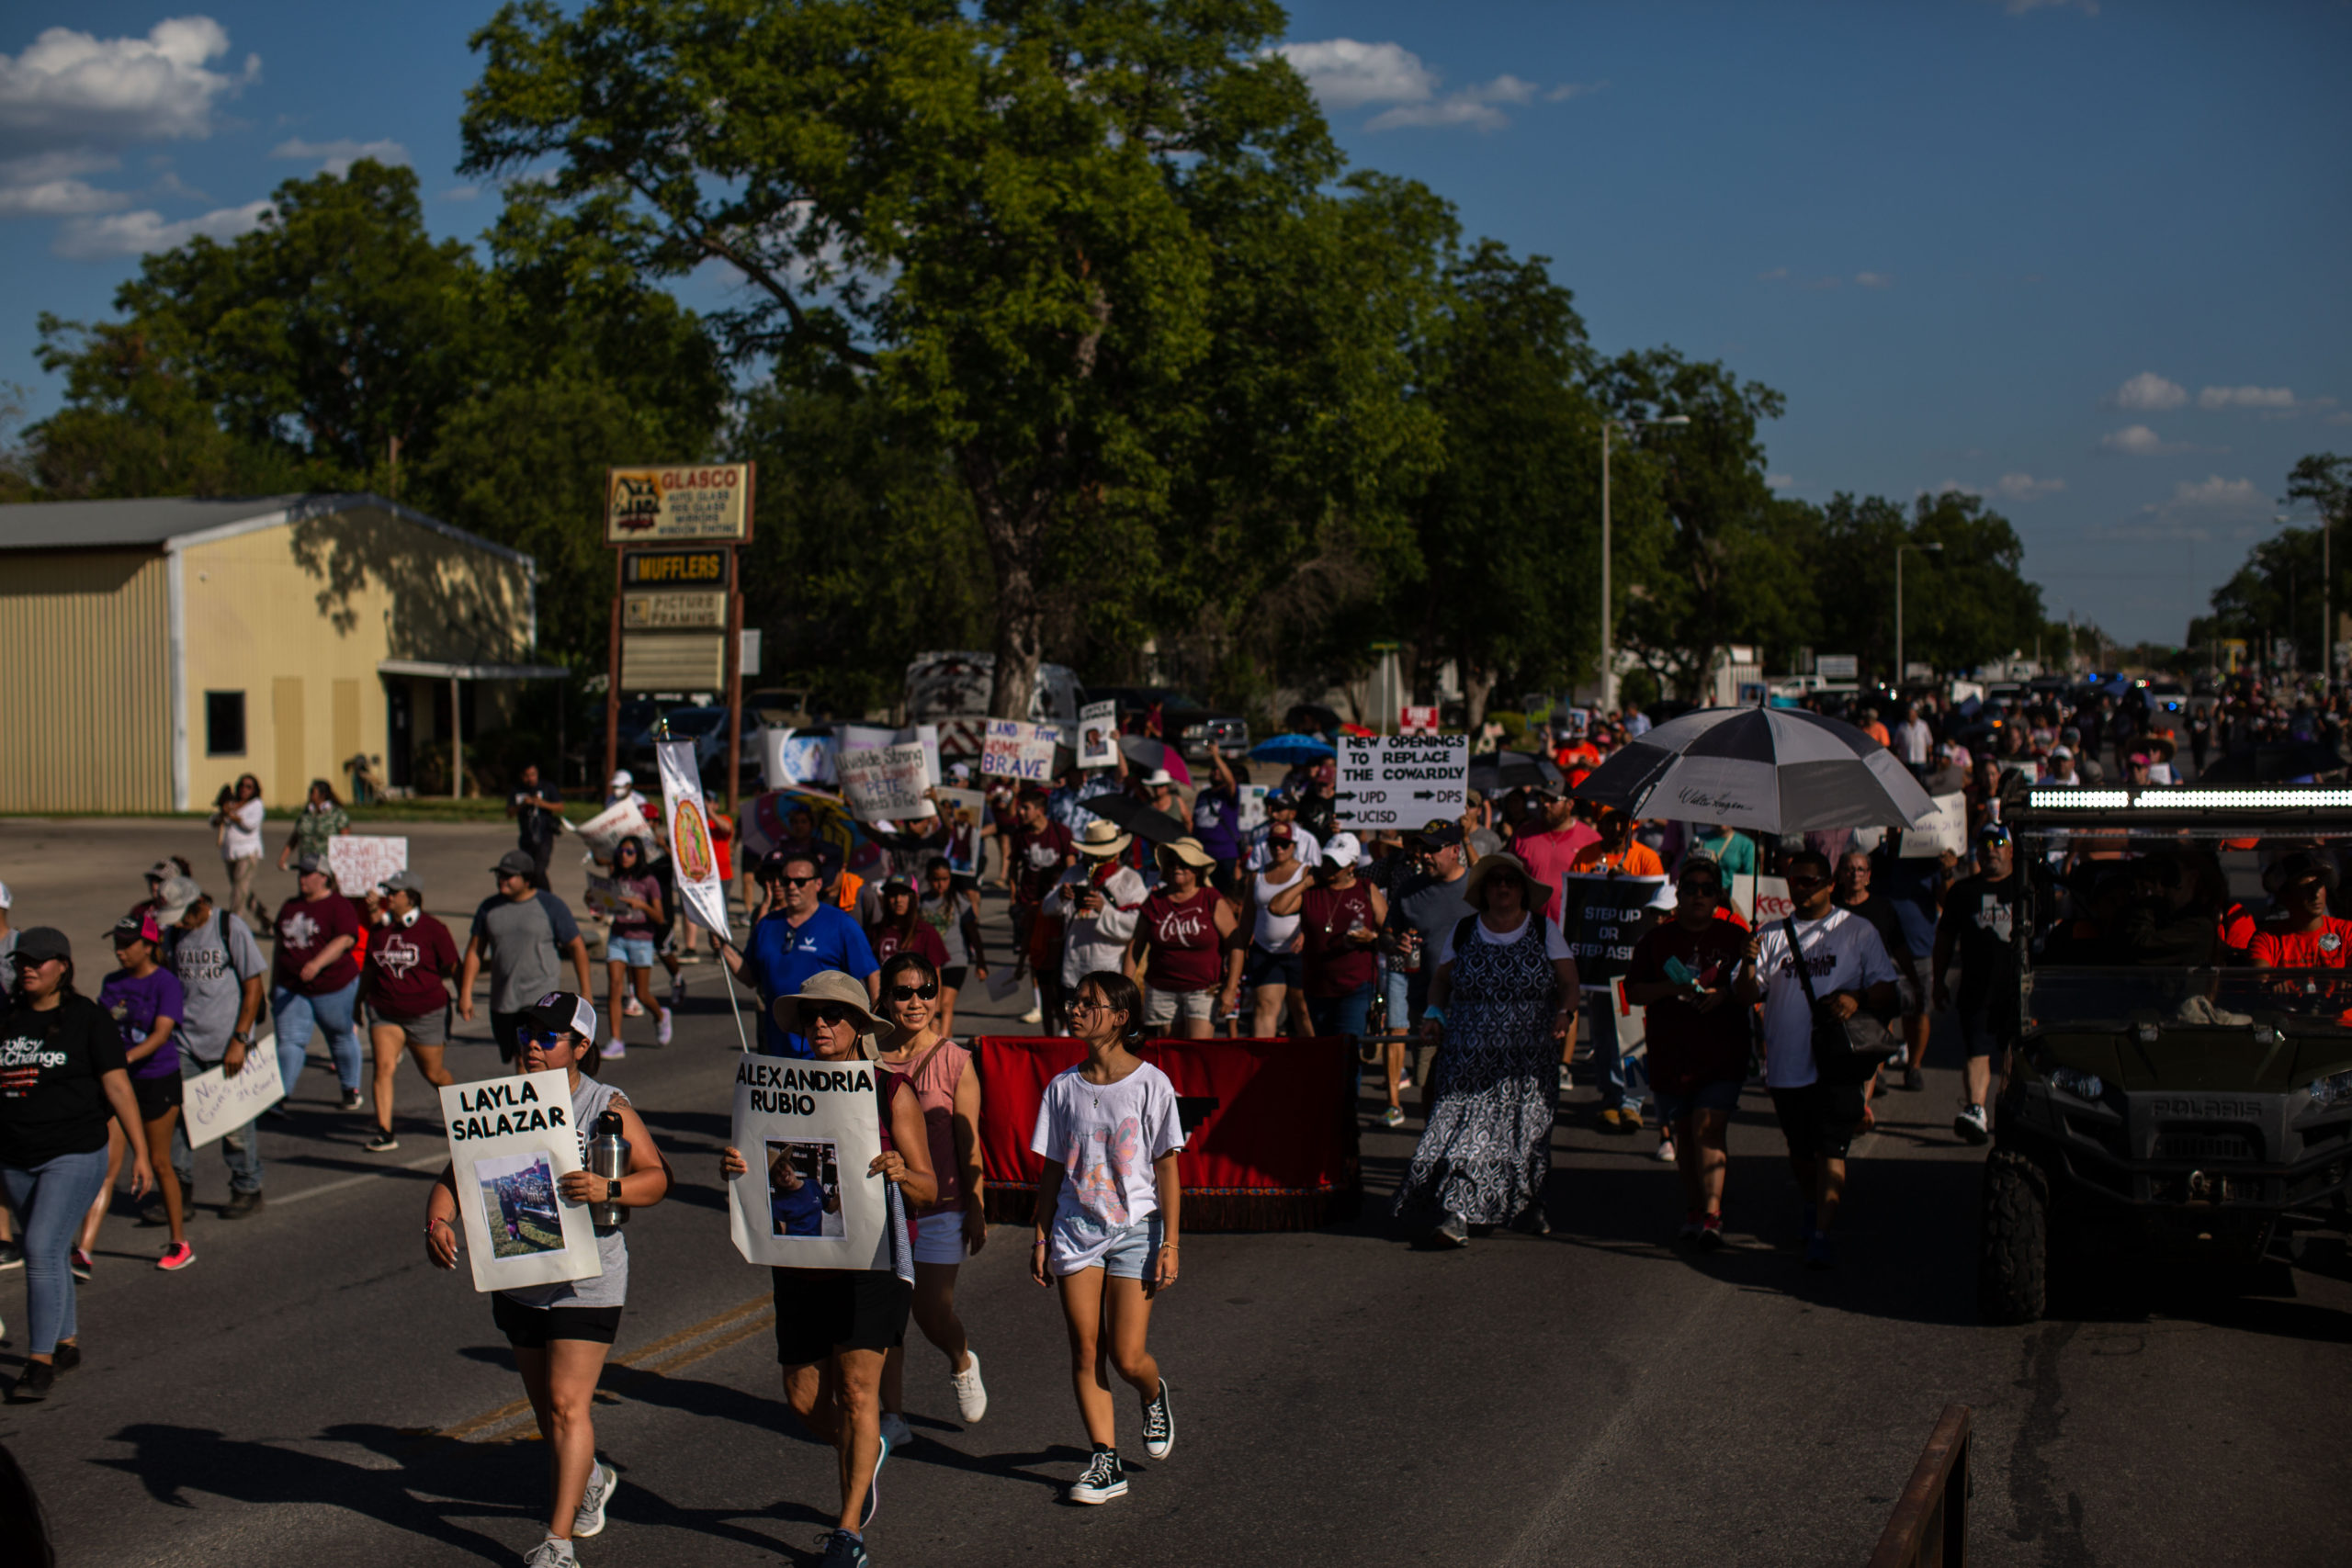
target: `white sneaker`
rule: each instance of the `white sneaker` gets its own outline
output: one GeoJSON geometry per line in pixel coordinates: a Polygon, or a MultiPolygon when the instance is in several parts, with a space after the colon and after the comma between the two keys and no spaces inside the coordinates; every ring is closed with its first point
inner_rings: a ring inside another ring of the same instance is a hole
{"type": "Polygon", "coordinates": [[[673,1032],[673,1010],[664,1006],[660,1011],[656,1035],[657,1044],[665,1045],[671,1043],[673,1032]]]}
{"type": "Polygon", "coordinates": [[[880,1416],[880,1431],[892,1450],[902,1450],[912,1441],[912,1433],[902,1414],[885,1410],[880,1416]]]}
{"type": "Polygon", "coordinates": [[[576,1568],[577,1560],[570,1540],[548,1536],[523,1558],[525,1568],[576,1568]]]}
{"type": "Polygon", "coordinates": [[[623,1059],[626,1055],[626,1047],[620,1037],[615,1036],[605,1043],[599,1053],[600,1058],[605,1060],[623,1059]]]}
{"type": "Polygon", "coordinates": [[[1676,1148],[1671,1137],[1662,1138],[1657,1147],[1656,1156],[1659,1162],[1672,1164],[1676,1159],[1676,1148]]]}
{"type": "Polygon", "coordinates": [[[988,1408],[988,1398],[977,1353],[967,1348],[967,1365],[963,1371],[951,1373],[951,1382],[956,1394],[960,1418],[968,1426],[982,1420],[988,1408]]]}
{"type": "Polygon", "coordinates": [[[605,1529],[606,1507],[617,1486],[617,1475],[612,1469],[599,1462],[594,1464],[574,1519],[574,1539],[593,1537],[605,1529]]]}
{"type": "Polygon", "coordinates": [[[1041,1008],[1034,1007],[1022,1016],[1021,1021],[1030,1024],[1039,1024],[1044,1021],[1041,1008]]]}
{"type": "Polygon", "coordinates": [[[644,1008],[633,993],[625,998],[623,1012],[628,1017],[644,1017],[644,1008]]]}
{"type": "Polygon", "coordinates": [[[1975,1145],[1983,1145],[1989,1141],[1989,1127],[1986,1113],[1982,1105],[1972,1104],[1967,1106],[1955,1117],[1953,1125],[1956,1133],[1966,1142],[1975,1145]]]}

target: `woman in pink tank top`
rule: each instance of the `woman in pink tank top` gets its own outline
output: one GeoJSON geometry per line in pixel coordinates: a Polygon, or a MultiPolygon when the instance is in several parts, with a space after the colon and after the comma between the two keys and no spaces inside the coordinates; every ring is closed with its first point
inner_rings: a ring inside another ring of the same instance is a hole
{"type": "MultiPolygon", "coordinates": [[[[980,1089],[971,1053],[946,1037],[938,1027],[942,980],[933,961],[910,948],[894,954],[879,970],[879,1007],[888,1027],[880,1039],[877,1063],[922,1108],[938,1192],[934,1201],[910,1213],[915,1227],[912,1316],[925,1337],[946,1356],[960,1416],[967,1426],[979,1421],[987,1410],[987,1393],[955,1302],[957,1273],[967,1248],[976,1253],[987,1240],[978,1136],[980,1089]]],[[[904,1419],[904,1348],[890,1349],[885,1364],[881,1393],[884,1431],[895,1448],[911,1438],[904,1419]]]]}

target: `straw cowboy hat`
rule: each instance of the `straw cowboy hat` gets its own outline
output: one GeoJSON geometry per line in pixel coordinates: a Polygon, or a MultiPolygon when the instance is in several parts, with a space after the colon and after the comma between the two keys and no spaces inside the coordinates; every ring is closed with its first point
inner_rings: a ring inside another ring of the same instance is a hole
{"type": "Polygon", "coordinates": [[[1156,852],[1162,868],[1167,869],[1171,860],[1196,869],[1208,869],[1216,863],[1193,836],[1187,835],[1180,837],[1159,848],[1156,852]]]}
{"type": "Polygon", "coordinates": [[[1553,890],[1533,878],[1519,858],[1508,852],[1498,852],[1481,857],[1469,873],[1464,887],[1464,898],[1474,908],[1482,911],[1486,908],[1485,886],[1496,874],[1508,873],[1516,874],[1526,888],[1524,901],[1527,908],[1540,915],[1550,900],[1553,890]]]}
{"type": "Polygon", "coordinates": [[[861,1052],[869,1058],[876,1055],[875,1035],[881,1024],[872,1011],[872,1001],[863,982],[839,970],[827,970],[809,977],[796,995],[776,998],[772,1005],[772,1014],[779,1027],[792,1033],[807,1033],[801,1019],[804,1007],[835,1003],[854,1015],[852,1021],[859,1032],[861,1052]]]}
{"type": "Polygon", "coordinates": [[[1109,821],[1098,818],[1085,827],[1076,842],[1076,850],[1082,855],[1096,858],[1114,857],[1124,852],[1132,841],[1132,835],[1109,821]]]}

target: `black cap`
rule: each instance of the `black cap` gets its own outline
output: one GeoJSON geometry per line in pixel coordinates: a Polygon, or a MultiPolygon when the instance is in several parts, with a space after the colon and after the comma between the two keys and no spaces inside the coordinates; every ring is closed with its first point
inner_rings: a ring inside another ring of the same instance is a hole
{"type": "Polygon", "coordinates": [[[518,849],[506,852],[492,869],[501,876],[514,875],[530,877],[536,876],[537,863],[532,855],[518,849]]]}
{"type": "Polygon", "coordinates": [[[1449,818],[1431,818],[1422,829],[1408,831],[1405,836],[1408,845],[1433,850],[1462,844],[1464,838],[1463,830],[1458,821],[1449,818]]]}
{"type": "Polygon", "coordinates": [[[48,926],[36,926],[21,930],[12,956],[19,964],[36,963],[51,958],[72,960],[70,939],[60,929],[48,926]]]}
{"type": "Polygon", "coordinates": [[[127,915],[116,922],[112,931],[112,944],[119,949],[133,942],[145,942],[152,945],[160,944],[162,936],[152,913],[143,911],[138,914],[127,915]]]}

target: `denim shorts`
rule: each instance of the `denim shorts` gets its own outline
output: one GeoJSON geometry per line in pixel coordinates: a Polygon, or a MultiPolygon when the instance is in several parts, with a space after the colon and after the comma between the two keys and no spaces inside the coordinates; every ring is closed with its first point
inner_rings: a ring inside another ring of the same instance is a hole
{"type": "Polygon", "coordinates": [[[1146,1279],[1163,1239],[1164,1231],[1161,1215],[1156,1213],[1133,1223],[1114,1238],[1099,1261],[1112,1278],[1146,1279]]]}
{"type": "Polygon", "coordinates": [[[634,968],[650,968],[656,962],[655,942],[650,937],[613,935],[608,939],[606,959],[607,963],[619,963],[634,968]]]}
{"type": "Polygon", "coordinates": [[[1702,1083],[1688,1095],[1676,1095],[1658,1088],[1653,1078],[1652,1089],[1658,1118],[1662,1122],[1671,1124],[1701,1110],[1729,1113],[1737,1109],[1742,1089],[1741,1079],[1724,1079],[1702,1083]]]}

